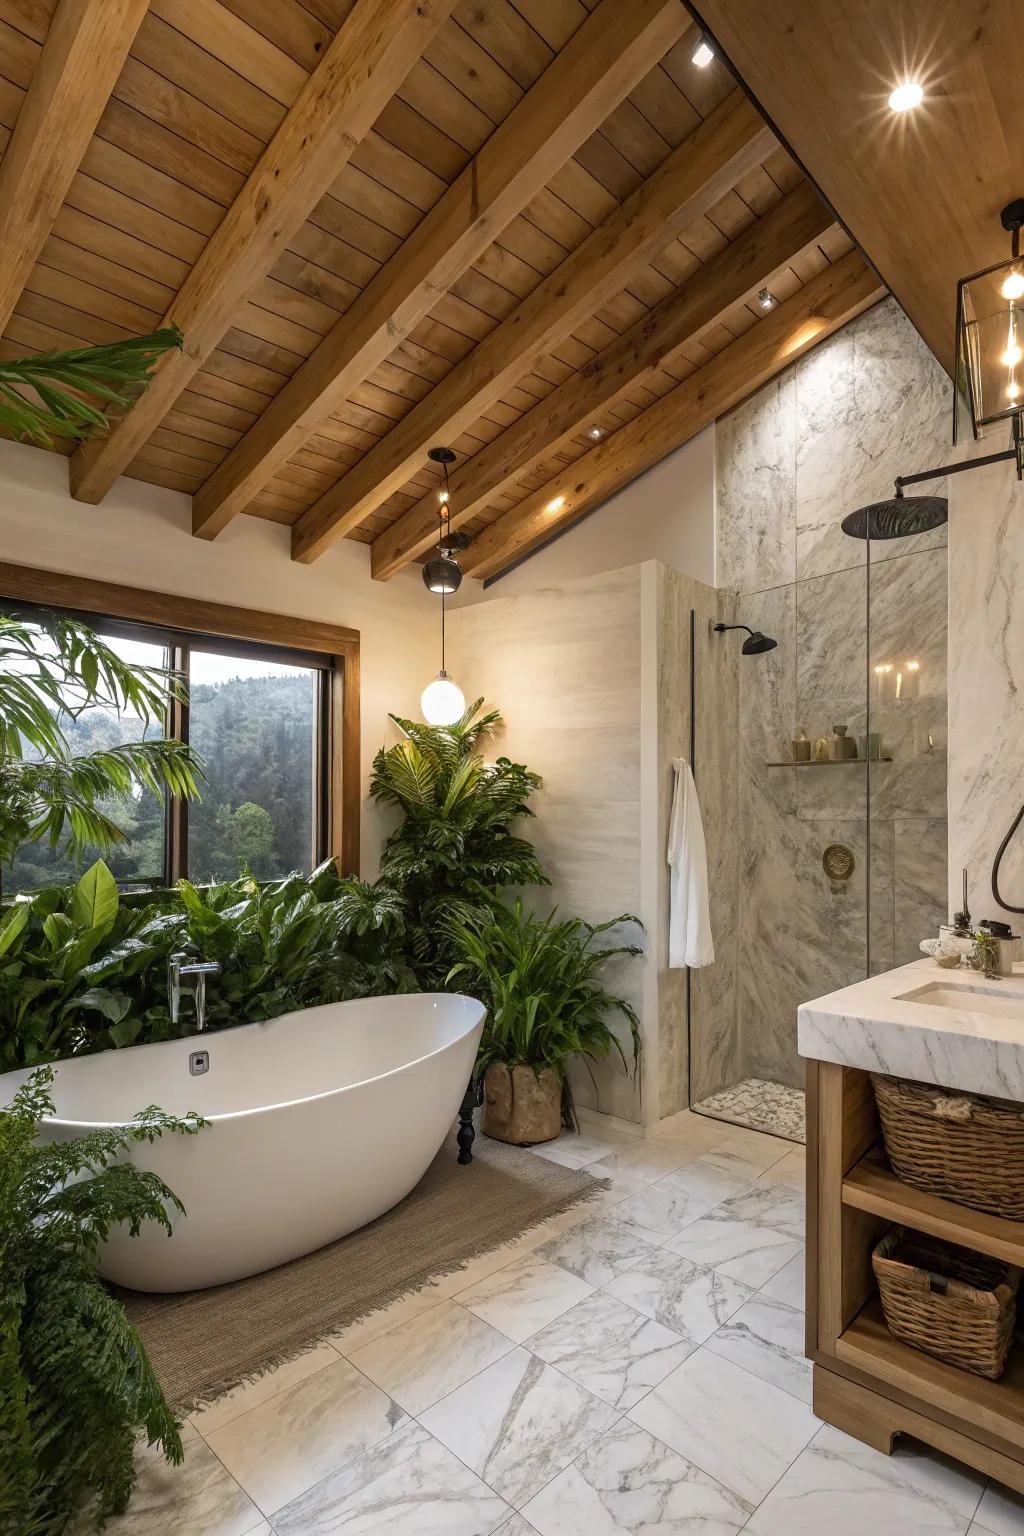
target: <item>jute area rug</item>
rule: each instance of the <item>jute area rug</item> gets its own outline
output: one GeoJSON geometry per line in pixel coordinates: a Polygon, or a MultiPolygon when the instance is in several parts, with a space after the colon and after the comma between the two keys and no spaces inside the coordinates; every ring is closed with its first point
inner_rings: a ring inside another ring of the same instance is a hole
{"type": "Polygon", "coordinates": [[[523,1150],[477,1136],[472,1166],[458,1166],[450,1140],[406,1200],[371,1224],[325,1248],[257,1276],[203,1291],[166,1295],[119,1292],[129,1316],[139,1330],[168,1401],[183,1413],[270,1369],[434,1279],[450,1273],[602,1189],[603,1183],[523,1150]]]}

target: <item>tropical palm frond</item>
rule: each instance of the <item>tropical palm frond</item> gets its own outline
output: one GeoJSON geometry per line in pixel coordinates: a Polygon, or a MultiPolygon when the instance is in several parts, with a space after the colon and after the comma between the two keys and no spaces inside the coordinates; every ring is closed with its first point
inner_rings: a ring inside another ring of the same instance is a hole
{"type": "Polygon", "coordinates": [[[56,438],[84,439],[109,428],[109,409],[126,411],[146,388],[156,362],[165,352],[182,346],[182,335],[174,326],[147,335],[103,345],[55,353],[43,353],[0,363],[0,424],[10,435],[52,448],[56,438]]]}

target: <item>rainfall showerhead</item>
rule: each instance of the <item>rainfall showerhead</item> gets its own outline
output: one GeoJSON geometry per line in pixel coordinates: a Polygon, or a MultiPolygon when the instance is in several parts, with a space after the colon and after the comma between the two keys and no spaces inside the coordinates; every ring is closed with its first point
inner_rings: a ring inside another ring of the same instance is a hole
{"type": "Polygon", "coordinates": [[[847,515],[842,521],[841,526],[844,533],[856,539],[886,540],[917,535],[934,529],[946,523],[948,518],[948,501],[946,497],[925,495],[904,497],[901,486],[897,483],[896,493],[892,498],[863,507],[847,515]]]}
{"type": "Polygon", "coordinates": [[[715,623],[714,628],[715,632],[723,632],[738,629],[746,630],[748,637],[742,644],[741,654],[748,656],[762,654],[776,648],[777,644],[776,640],[743,624],[728,625],[723,623],[715,623]]]}

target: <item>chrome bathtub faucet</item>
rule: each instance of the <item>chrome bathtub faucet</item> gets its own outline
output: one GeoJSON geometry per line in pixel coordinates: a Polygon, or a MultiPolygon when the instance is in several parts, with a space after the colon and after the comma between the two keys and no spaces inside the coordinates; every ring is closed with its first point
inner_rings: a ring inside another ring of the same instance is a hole
{"type": "Polygon", "coordinates": [[[179,1020],[182,985],[183,980],[191,981],[196,1019],[197,1032],[202,1032],[205,1028],[206,998],[206,977],[220,975],[222,967],[218,962],[207,962],[193,959],[184,952],[176,952],[168,958],[168,1000],[171,1022],[176,1024],[179,1020]]]}

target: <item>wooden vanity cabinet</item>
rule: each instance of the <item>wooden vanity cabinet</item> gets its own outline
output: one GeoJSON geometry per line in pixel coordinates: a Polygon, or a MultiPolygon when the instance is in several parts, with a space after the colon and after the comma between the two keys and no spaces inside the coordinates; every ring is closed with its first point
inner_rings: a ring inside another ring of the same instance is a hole
{"type": "Polygon", "coordinates": [[[995,1383],[941,1362],[895,1339],[884,1325],[871,1263],[872,1248],[888,1227],[897,1222],[1024,1267],[1024,1224],[987,1215],[908,1187],[893,1174],[886,1159],[869,1074],[859,1069],[810,1060],[807,1064],[807,1353],[813,1363],[813,1408],[821,1419],[888,1454],[898,1434],[910,1435],[1024,1494],[1024,1346],[1014,1346],[1004,1375],[995,1383]]]}

